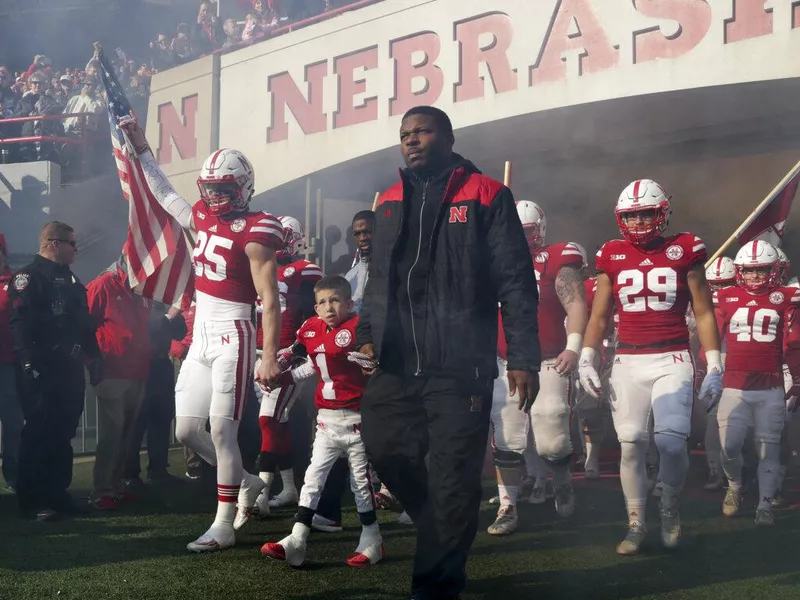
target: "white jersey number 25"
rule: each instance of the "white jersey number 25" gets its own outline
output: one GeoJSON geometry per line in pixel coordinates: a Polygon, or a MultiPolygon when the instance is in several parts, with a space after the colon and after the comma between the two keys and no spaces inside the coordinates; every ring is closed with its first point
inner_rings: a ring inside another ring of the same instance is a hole
{"type": "Polygon", "coordinates": [[[205,277],[211,281],[225,281],[227,274],[227,263],[225,257],[216,252],[217,248],[228,249],[233,248],[233,241],[229,239],[213,234],[209,237],[207,233],[203,231],[197,231],[197,242],[193,252],[194,265],[196,277],[205,277]]]}
{"type": "Polygon", "coordinates": [[[617,276],[617,283],[620,287],[618,294],[621,307],[624,312],[644,312],[648,309],[655,311],[666,311],[671,309],[675,304],[677,293],[677,274],[675,270],[669,267],[658,267],[652,269],[645,274],[641,270],[633,269],[621,271],[617,276]]]}

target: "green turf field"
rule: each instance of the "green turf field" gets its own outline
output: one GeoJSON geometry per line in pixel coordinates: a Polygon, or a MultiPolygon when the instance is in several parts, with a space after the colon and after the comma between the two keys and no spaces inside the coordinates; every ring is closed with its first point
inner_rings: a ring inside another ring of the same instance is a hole
{"type": "MultiPolygon", "coordinates": [[[[309,568],[298,571],[261,557],[258,550],[263,541],[281,539],[291,528],[292,509],[277,511],[269,520],[249,523],[234,549],[211,555],[190,555],[184,545],[206,530],[215,507],[214,489],[188,480],[166,488],[150,489],[145,502],[114,513],[98,514],[56,523],[33,523],[17,519],[13,497],[0,498],[0,597],[4,600],[208,599],[251,600],[407,599],[414,540],[413,528],[395,525],[393,512],[380,515],[389,558],[373,568],[353,571],[342,563],[358,542],[358,529],[353,506],[349,506],[345,532],[338,534],[313,533],[309,546],[309,568]]],[[[781,510],[774,530],[755,529],[751,515],[727,521],[719,515],[721,495],[698,491],[702,458],[693,456],[693,485],[683,505],[684,544],[680,552],[666,553],[657,544],[657,514],[654,502],[647,508],[652,542],[643,555],[633,558],[616,557],[614,546],[622,537],[622,497],[616,477],[594,482],[578,482],[579,509],[573,522],[558,523],[551,502],[541,507],[521,506],[521,532],[507,538],[492,538],[484,532],[495,512],[487,503],[482,509],[481,527],[468,567],[470,582],[465,600],[608,599],[649,598],[736,600],[800,599],[800,510],[781,510]]],[[[77,464],[74,493],[86,497],[92,464],[77,464]]],[[[182,473],[179,454],[173,454],[174,473],[182,473]]]]}

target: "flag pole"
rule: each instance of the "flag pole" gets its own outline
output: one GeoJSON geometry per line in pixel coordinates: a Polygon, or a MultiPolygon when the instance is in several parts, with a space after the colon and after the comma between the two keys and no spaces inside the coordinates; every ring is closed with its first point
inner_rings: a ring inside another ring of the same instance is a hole
{"type": "Polygon", "coordinates": [[[376,192],[374,196],[374,198],[372,206],[372,212],[375,212],[377,207],[378,202],[380,197],[380,192],[376,192]]]}
{"type": "Polygon", "coordinates": [[[779,194],[789,181],[800,173],[800,160],[794,166],[766,197],[750,214],[744,221],[723,244],[709,259],[706,264],[706,268],[710,267],[717,258],[724,253],[745,229],[749,227],[766,206],[779,194]]]}
{"type": "Polygon", "coordinates": [[[505,163],[504,178],[503,182],[505,186],[510,188],[511,184],[512,170],[512,161],[506,161],[505,163]]]}

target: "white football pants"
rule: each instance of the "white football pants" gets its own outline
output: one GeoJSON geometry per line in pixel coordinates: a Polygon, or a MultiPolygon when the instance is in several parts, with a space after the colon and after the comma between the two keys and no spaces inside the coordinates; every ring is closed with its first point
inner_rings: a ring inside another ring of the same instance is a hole
{"type": "Polygon", "coordinates": [[[299,505],[310,509],[316,510],[324,486],[333,464],[342,456],[346,456],[349,464],[351,489],[355,497],[356,506],[359,513],[364,513],[374,510],[373,497],[366,451],[361,436],[361,418],[360,413],[344,409],[335,410],[319,409],[317,417],[317,428],[312,450],[311,461],[304,478],[304,483],[300,494],[299,505]]]}

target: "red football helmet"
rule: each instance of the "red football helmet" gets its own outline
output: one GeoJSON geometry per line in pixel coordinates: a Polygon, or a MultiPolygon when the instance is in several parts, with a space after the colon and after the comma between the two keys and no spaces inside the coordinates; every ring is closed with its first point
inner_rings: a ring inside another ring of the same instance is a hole
{"type": "Polygon", "coordinates": [[[661,234],[668,225],[671,213],[670,199],[659,184],[651,180],[641,179],[633,182],[626,187],[620,195],[615,209],[619,230],[626,240],[635,245],[643,245],[661,234]],[[627,221],[634,215],[640,214],[652,216],[652,221],[641,229],[633,229],[627,221]]]}

